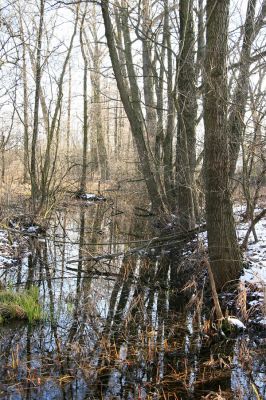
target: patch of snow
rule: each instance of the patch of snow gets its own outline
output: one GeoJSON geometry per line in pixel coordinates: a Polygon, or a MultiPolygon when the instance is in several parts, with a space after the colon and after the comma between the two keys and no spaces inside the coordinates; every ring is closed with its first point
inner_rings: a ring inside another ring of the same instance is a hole
{"type": "Polygon", "coordinates": [[[34,225],[30,226],[26,229],[27,234],[28,233],[33,234],[37,234],[39,230],[39,227],[37,226],[32,226],[34,225]]]}
{"type": "MultiPolygon", "coordinates": [[[[263,288],[266,284],[266,256],[265,233],[265,218],[263,218],[255,225],[255,229],[259,242],[255,243],[252,232],[249,238],[247,250],[245,256],[248,263],[250,267],[245,269],[242,277],[241,278],[242,281],[248,283],[256,284],[263,288]]],[[[237,234],[241,243],[244,238],[249,225],[249,223],[239,223],[237,226],[237,234]]],[[[240,207],[242,206],[238,206],[234,208],[236,213],[242,213],[246,210],[240,207]]],[[[256,209],[255,214],[261,211],[260,209],[256,209]]]]}
{"type": "Polygon", "coordinates": [[[4,266],[13,265],[15,261],[15,260],[12,259],[4,256],[0,255],[0,265],[6,265],[4,266]]]}
{"type": "Polygon", "coordinates": [[[238,319],[234,317],[228,317],[227,319],[230,325],[232,325],[238,328],[239,329],[246,329],[245,325],[238,319]]]}
{"type": "Polygon", "coordinates": [[[253,301],[249,301],[249,305],[251,306],[255,306],[259,304],[260,302],[257,300],[251,300],[253,301]]]}
{"type": "Polygon", "coordinates": [[[84,193],[86,194],[81,194],[80,198],[84,200],[91,201],[105,201],[105,198],[103,196],[90,193],[84,193]]]}
{"type": "Polygon", "coordinates": [[[265,317],[258,321],[259,324],[264,326],[265,328],[266,326],[266,317],[265,317]]]}

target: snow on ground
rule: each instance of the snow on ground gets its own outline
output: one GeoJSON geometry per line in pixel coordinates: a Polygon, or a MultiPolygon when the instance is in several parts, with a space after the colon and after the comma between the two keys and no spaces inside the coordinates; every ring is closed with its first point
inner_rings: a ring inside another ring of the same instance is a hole
{"type": "Polygon", "coordinates": [[[37,226],[29,226],[26,230],[27,233],[33,234],[37,234],[39,230],[39,227],[37,226]]]}
{"type": "MultiPolygon", "coordinates": [[[[256,244],[252,232],[249,237],[247,249],[244,253],[244,259],[247,265],[244,269],[240,279],[249,289],[248,309],[249,308],[260,310],[257,317],[256,322],[266,328],[266,219],[264,216],[255,226],[255,230],[259,241],[256,244]]],[[[236,205],[234,208],[237,235],[240,245],[241,245],[248,229],[250,225],[250,222],[245,223],[241,222],[242,218],[241,216],[246,212],[246,206],[236,205]]],[[[202,244],[202,246],[207,247],[207,232],[198,233],[198,239],[202,244]]],[[[255,216],[262,210],[258,208],[255,211],[255,216]]]]}
{"type": "Polygon", "coordinates": [[[97,201],[103,201],[107,200],[101,195],[97,195],[92,193],[83,193],[85,194],[81,194],[80,197],[83,200],[94,202],[97,201]]]}
{"type": "Polygon", "coordinates": [[[238,329],[246,330],[246,326],[237,318],[233,317],[228,317],[227,320],[229,323],[229,324],[234,326],[238,329]]]}
{"type": "MultiPolygon", "coordinates": [[[[246,283],[250,283],[255,284],[262,288],[266,286],[266,218],[262,218],[255,226],[255,230],[259,241],[256,244],[252,232],[250,235],[247,249],[244,255],[249,266],[249,268],[246,268],[242,277],[241,276],[241,280],[246,283]]],[[[235,210],[236,219],[238,223],[237,226],[237,233],[240,243],[242,242],[249,226],[249,223],[244,223],[239,221],[239,216],[246,210],[238,206],[235,210]]],[[[255,215],[259,213],[262,210],[256,209],[255,211],[255,215]]]]}
{"type": "MultiPolygon", "coordinates": [[[[248,302],[249,307],[260,309],[261,311],[257,317],[255,322],[264,327],[266,327],[266,254],[266,218],[262,218],[255,226],[258,242],[256,242],[252,233],[250,234],[247,249],[244,255],[246,261],[248,265],[248,267],[244,269],[243,273],[240,280],[247,285],[245,286],[253,286],[253,290],[251,298],[248,302]]],[[[245,223],[241,222],[240,216],[246,209],[239,206],[234,209],[237,223],[237,233],[240,243],[242,243],[250,223],[245,223]]],[[[255,215],[257,215],[261,210],[256,208],[255,215]]]]}
{"type": "Polygon", "coordinates": [[[0,270],[3,267],[11,266],[16,263],[16,261],[12,256],[14,253],[14,248],[18,245],[15,241],[12,245],[9,243],[7,231],[3,230],[0,230],[0,270]]]}

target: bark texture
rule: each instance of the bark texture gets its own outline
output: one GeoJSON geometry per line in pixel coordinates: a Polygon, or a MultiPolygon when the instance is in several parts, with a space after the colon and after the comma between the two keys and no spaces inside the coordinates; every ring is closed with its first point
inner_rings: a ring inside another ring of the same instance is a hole
{"type": "Polygon", "coordinates": [[[207,0],[207,29],[205,73],[204,113],[205,135],[205,141],[204,145],[205,161],[206,210],[208,241],[208,246],[211,266],[214,276],[217,289],[221,289],[227,282],[238,278],[241,267],[241,259],[236,234],[229,190],[229,159],[227,129],[227,99],[228,95],[226,62],[227,58],[229,0],[221,1],[207,0]]]}
{"type": "Polygon", "coordinates": [[[180,25],[180,46],[178,68],[178,76],[177,80],[178,94],[177,108],[178,112],[177,156],[177,176],[178,198],[178,203],[180,218],[180,225],[182,230],[188,230],[194,227],[195,221],[193,197],[194,173],[196,162],[195,145],[196,141],[195,133],[197,110],[195,76],[194,45],[195,40],[193,22],[193,4],[192,0],[181,0],[179,5],[180,25]]]}

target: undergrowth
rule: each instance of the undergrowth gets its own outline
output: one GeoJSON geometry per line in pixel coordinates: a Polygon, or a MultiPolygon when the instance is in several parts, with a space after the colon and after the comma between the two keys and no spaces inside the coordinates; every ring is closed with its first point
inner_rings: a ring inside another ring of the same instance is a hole
{"type": "Polygon", "coordinates": [[[8,320],[16,319],[23,320],[27,320],[31,323],[41,320],[43,317],[43,313],[41,307],[39,303],[39,292],[38,288],[33,286],[32,288],[26,289],[21,292],[15,292],[10,289],[0,290],[0,324],[8,320]]]}

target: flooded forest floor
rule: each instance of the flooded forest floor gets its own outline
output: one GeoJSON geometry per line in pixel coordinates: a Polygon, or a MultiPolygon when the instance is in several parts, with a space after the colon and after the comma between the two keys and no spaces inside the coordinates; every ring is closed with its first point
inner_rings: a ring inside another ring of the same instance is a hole
{"type": "MultiPolygon", "coordinates": [[[[226,290],[219,297],[224,310],[242,322],[244,326],[221,331],[216,323],[207,272],[202,262],[206,252],[206,233],[200,229],[187,241],[179,241],[174,234],[175,217],[166,223],[164,229],[152,228],[151,219],[143,210],[132,207],[121,196],[107,197],[106,201],[71,200],[60,205],[54,212],[45,231],[35,226],[17,205],[10,204],[10,214],[0,232],[0,280],[3,287],[19,293],[33,285],[38,288],[38,295],[43,317],[36,323],[9,319],[0,325],[0,399],[164,399],[266,399],[265,329],[266,317],[265,269],[266,265],[265,218],[256,225],[258,244],[251,235],[245,257],[246,267],[240,279],[230,291],[226,290]]],[[[245,207],[238,203],[235,208],[239,240],[243,239],[248,226],[240,220],[245,207]]]]}

